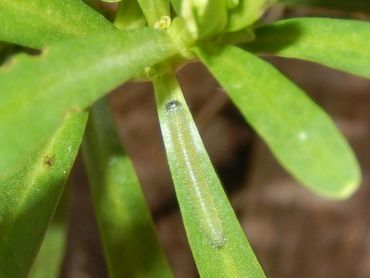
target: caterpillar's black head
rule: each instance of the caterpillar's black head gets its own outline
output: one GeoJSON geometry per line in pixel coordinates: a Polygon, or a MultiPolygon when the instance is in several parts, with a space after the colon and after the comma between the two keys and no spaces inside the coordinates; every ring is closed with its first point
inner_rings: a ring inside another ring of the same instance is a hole
{"type": "Polygon", "coordinates": [[[166,105],[166,112],[172,112],[176,110],[182,106],[182,104],[177,100],[173,100],[169,102],[166,105]]]}

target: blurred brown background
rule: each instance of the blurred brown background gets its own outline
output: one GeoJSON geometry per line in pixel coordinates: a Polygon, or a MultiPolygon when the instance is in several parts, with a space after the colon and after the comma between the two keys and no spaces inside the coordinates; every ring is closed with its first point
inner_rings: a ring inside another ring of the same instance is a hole
{"type": "MultiPolygon", "coordinates": [[[[268,277],[359,277],[370,277],[370,182],[368,174],[370,170],[370,81],[326,68],[315,64],[293,60],[270,58],[268,60],[300,86],[332,116],[353,147],[362,167],[364,184],[349,200],[337,202],[323,199],[309,192],[290,177],[278,164],[266,147],[250,128],[206,69],[201,64],[189,64],[178,73],[188,102],[207,149],[245,231],[268,277]]],[[[197,277],[195,266],[186,240],[163,149],[151,85],[141,83],[125,85],[113,92],[110,98],[124,146],[132,158],[143,186],[144,192],[156,223],[158,234],[176,277],[197,277]]],[[[63,266],[62,277],[107,277],[97,230],[90,201],[86,179],[83,174],[83,165],[78,161],[72,178],[70,215],[71,227],[69,232],[68,253],[63,266]]],[[[266,16],[267,20],[290,16],[315,15],[349,16],[366,19],[362,14],[345,14],[323,10],[301,9],[288,10],[277,7],[266,16]]]]}

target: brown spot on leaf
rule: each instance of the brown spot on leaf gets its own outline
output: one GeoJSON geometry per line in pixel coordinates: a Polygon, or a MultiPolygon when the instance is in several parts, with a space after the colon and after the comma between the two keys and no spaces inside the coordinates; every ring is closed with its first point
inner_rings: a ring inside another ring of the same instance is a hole
{"type": "Polygon", "coordinates": [[[48,167],[52,167],[54,163],[54,157],[48,155],[44,157],[44,165],[48,167]]]}

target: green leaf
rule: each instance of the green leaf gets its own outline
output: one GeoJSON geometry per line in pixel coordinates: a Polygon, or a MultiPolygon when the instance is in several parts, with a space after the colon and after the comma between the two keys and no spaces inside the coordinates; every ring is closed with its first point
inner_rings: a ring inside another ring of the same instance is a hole
{"type": "MultiPolygon", "coordinates": [[[[20,169],[16,175],[8,180],[4,178],[3,188],[0,188],[0,196],[5,196],[14,203],[13,199],[20,198],[25,201],[18,209],[16,205],[13,212],[10,207],[1,207],[0,215],[5,214],[9,215],[7,223],[0,223],[9,227],[1,231],[1,238],[15,245],[5,246],[2,241],[0,248],[5,247],[4,251],[15,255],[26,251],[26,255],[9,259],[9,265],[0,275],[6,277],[6,272],[12,277],[25,277],[23,273],[27,273],[32,262],[37,257],[29,277],[57,277],[64,252],[66,231],[65,225],[53,222],[50,226],[44,239],[44,234],[55,207],[59,200],[59,194],[63,189],[62,184],[58,185],[58,181],[54,180],[59,174],[51,173],[49,181],[37,179],[29,186],[30,181],[26,178],[38,173],[29,161],[27,165],[20,169]],[[49,200],[45,201],[48,197],[48,192],[36,192],[31,186],[37,186],[37,180],[52,192],[49,200]],[[9,192],[8,186],[4,186],[9,182],[13,181],[15,189],[9,192]],[[18,224],[24,229],[10,235],[18,224]],[[26,233],[32,231],[29,237],[22,236],[22,232],[26,233]],[[44,240],[39,253],[38,250],[42,240],[44,240]],[[41,209],[45,209],[45,213],[39,213],[41,209]],[[22,192],[23,187],[30,190],[22,192]],[[20,239],[19,245],[15,244],[20,239]]],[[[79,1],[39,1],[3,1],[0,7],[0,22],[2,26],[0,30],[0,39],[30,47],[39,48],[50,42],[70,37],[83,36],[92,33],[114,30],[113,26],[103,17],[79,1]],[[48,15],[44,16],[46,10],[48,15]]],[[[77,152],[86,123],[86,112],[75,113],[69,123],[62,123],[56,135],[52,140],[58,140],[58,134],[66,134],[63,142],[59,142],[60,147],[67,142],[71,142],[71,151],[77,152]]],[[[65,162],[65,166],[61,162],[59,166],[70,168],[74,160],[73,153],[70,153],[70,160],[65,162]]],[[[67,178],[69,171],[65,170],[59,177],[61,181],[67,178]]],[[[36,163],[38,159],[45,159],[34,154],[32,161],[36,163]]],[[[0,257],[10,255],[5,253],[0,257]]]]}
{"type": "Polygon", "coordinates": [[[29,57],[22,55],[13,60],[8,67],[0,69],[0,101],[0,130],[5,136],[0,136],[0,176],[12,171],[22,158],[29,153],[48,136],[62,120],[63,116],[70,111],[79,111],[83,110],[109,91],[141,71],[145,68],[173,55],[177,51],[171,40],[165,32],[147,29],[134,30],[94,35],[87,38],[59,42],[47,48],[40,57],[29,57]]]}
{"type": "Polygon", "coordinates": [[[265,141],[280,163],[296,178],[312,190],[324,196],[332,198],[346,198],[358,188],[360,181],[360,171],[356,160],[349,146],[326,113],[313,102],[296,86],[270,65],[252,54],[232,46],[220,46],[197,50],[199,57],[224,88],[246,119],[265,141]]]}
{"type": "Polygon", "coordinates": [[[116,133],[115,127],[109,111],[108,104],[103,100],[98,102],[92,107],[83,145],[83,153],[93,197],[95,208],[108,265],[109,271],[112,277],[172,277],[171,272],[156,238],[153,224],[138,180],[130,160],[123,151],[116,133]]]}
{"type": "Polygon", "coordinates": [[[27,276],[36,254],[40,246],[46,229],[50,221],[62,192],[79,147],[87,118],[87,113],[71,113],[49,141],[47,145],[29,157],[26,164],[15,175],[0,179],[0,272],[2,277],[22,278],[27,276]]]}
{"type": "Polygon", "coordinates": [[[154,73],[151,77],[154,85],[160,123],[168,161],[188,239],[201,277],[265,277],[263,272],[241,228],[219,180],[213,168],[176,79],[172,73],[158,74],[154,73]]]}
{"type": "MultiPolygon", "coordinates": [[[[68,198],[69,196],[68,183],[61,197],[58,205],[44,237],[40,248],[35,259],[28,277],[31,278],[40,278],[59,277],[63,264],[63,262],[67,247],[68,217],[68,198]]],[[[76,137],[76,140],[82,141],[83,132],[79,132],[81,128],[77,127],[77,132],[81,135],[81,139],[76,137]]],[[[81,121],[82,131],[86,125],[86,121],[81,121]]],[[[63,127],[67,129],[68,125],[63,127]]],[[[64,132],[63,130],[59,130],[59,132],[64,132]]],[[[80,112],[80,114],[85,113],[86,112],[80,112]]],[[[17,250],[13,250],[13,252],[17,252],[17,250]]],[[[41,229],[46,228],[41,226],[41,229]]],[[[79,117],[75,115],[74,117],[79,117]]]]}
{"type": "Polygon", "coordinates": [[[231,8],[228,9],[228,20],[226,28],[227,32],[232,32],[237,31],[250,25],[260,18],[263,14],[270,4],[271,0],[239,0],[237,4],[231,8]]]}
{"type": "Polygon", "coordinates": [[[270,25],[266,25],[261,27],[256,30],[256,40],[248,44],[244,45],[247,49],[262,53],[269,53],[280,56],[306,60],[322,64],[337,69],[368,78],[370,78],[370,23],[351,20],[330,19],[322,18],[305,18],[303,19],[291,19],[279,21],[270,25]]]}
{"type": "Polygon", "coordinates": [[[324,7],[329,8],[340,9],[346,11],[347,11],[370,12],[370,1],[368,0],[357,0],[353,1],[345,0],[279,0],[278,2],[288,5],[295,6],[297,5],[319,7],[324,7]]]}
{"type": "Polygon", "coordinates": [[[9,0],[1,0],[0,9],[0,41],[5,41],[35,48],[40,48],[44,46],[46,42],[61,40],[67,37],[79,37],[90,34],[114,29],[113,25],[101,15],[80,1],[70,0],[9,0]]]}
{"type": "Polygon", "coordinates": [[[223,30],[227,22],[227,6],[225,0],[211,1],[213,0],[172,0],[172,3],[176,10],[178,15],[182,17],[186,23],[186,26],[194,39],[202,38],[208,36],[216,34],[223,30]]]}
{"type": "MultiPolygon", "coordinates": [[[[66,241],[67,227],[60,223],[51,223],[48,229],[37,256],[33,265],[30,273],[29,278],[43,278],[58,277],[64,256],[66,245],[66,241]]],[[[18,252],[15,249],[14,252],[18,252]]]]}

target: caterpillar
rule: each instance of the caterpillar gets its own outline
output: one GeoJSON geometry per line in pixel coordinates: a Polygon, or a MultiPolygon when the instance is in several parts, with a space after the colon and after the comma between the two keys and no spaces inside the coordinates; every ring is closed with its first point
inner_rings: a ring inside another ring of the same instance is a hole
{"type": "Polygon", "coordinates": [[[181,103],[177,100],[172,100],[166,104],[165,108],[166,112],[167,134],[169,135],[167,139],[173,151],[171,154],[174,156],[176,162],[175,165],[177,173],[181,173],[182,186],[183,186],[195,212],[199,217],[200,227],[211,245],[218,249],[225,245],[225,238],[221,221],[212,196],[211,188],[212,184],[207,177],[207,173],[202,171],[202,152],[204,152],[203,146],[199,135],[192,121],[187,120],[187,112],[181,103]]]}

